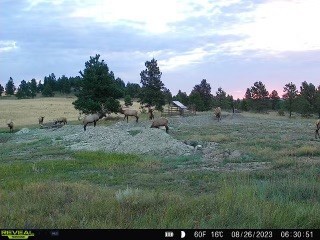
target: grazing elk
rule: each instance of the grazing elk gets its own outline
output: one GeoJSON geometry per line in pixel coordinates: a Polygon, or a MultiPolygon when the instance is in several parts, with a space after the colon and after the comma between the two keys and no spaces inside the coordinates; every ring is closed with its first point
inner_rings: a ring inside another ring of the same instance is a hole
{"type": "Polygon", "coordinates": [[[61,118],[57,118],[54,122],[54,124],[61,123],[65,124],[63,125],[67,124],[67,118],[65,117],[59,117],[61,118]]]}
{"type": "Polygon", "coordinates": [[[160,126],[164,126],[166,129],[167,134],[169,129],[168,124],[168,120],[165,118],[157,118],[159,119],[155,119],[152,123],[151,127],[149,128],[159,128],[160,126]]]}

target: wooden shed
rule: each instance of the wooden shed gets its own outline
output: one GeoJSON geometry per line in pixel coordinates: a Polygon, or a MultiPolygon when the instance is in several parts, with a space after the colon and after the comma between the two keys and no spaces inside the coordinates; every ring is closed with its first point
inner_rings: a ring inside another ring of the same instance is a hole
{"type": "Polygon", "coordinates": [[[188,108],[180,102],[178,101],[172,101],[168,106],[168,108],[163,111],[161,115],[164,116],[164,115],[168,116],[181,115],[183,116],[186,112],[188,108]]]}

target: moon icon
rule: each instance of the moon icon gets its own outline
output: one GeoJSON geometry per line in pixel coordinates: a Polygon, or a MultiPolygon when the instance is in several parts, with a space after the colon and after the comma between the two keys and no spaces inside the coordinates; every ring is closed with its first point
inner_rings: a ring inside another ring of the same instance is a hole
{"type": "Polygon", "coordinates": [[[181,238],[184,238],[186,235],[184,231],[181,231],[181,238]]]}

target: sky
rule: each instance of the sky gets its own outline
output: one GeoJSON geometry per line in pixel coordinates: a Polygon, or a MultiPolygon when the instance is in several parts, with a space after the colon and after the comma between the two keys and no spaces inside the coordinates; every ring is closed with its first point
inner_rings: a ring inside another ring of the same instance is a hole
{"type": "Polygon", "coordinates": [[[320,33],[319,29],[320,17],[320,0],[314,0],[102,0],[0,0],[0,85],[5,86],[11,76],[16,86],[23,80],[29,81],[33,78],[43,81],[44,77],[54,73],[57,79],[63,75],[70,77],[79,76],[79,72],[84,70],[86,61],[100,53],[100,60],[104,60],[115,76],[120,78],[126,83],[140,83],[140,72],[146,69],[145,62],[155,58],[162,74],[161,80],[174,96],[180,90],[189,94],[195,85],[200,84],[202,79],[206,79],[214,96],[219,87],[235,98],[243,98],[246,90],[258,81],[264,83],[269,93],[276,89],[281,97],[286,83],[293,82],[299,88],[304,80],[319,87],[320,83],[320,33]]]}

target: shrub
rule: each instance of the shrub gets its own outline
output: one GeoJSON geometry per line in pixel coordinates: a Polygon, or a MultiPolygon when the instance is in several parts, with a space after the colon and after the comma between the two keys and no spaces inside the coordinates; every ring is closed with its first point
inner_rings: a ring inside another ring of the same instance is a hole
{"type": "Polygon", "coordinates": [[[279,109],[278,112],[279,115],[281,116],[285,116],[285,113],[283,109],[279,109]]]}

